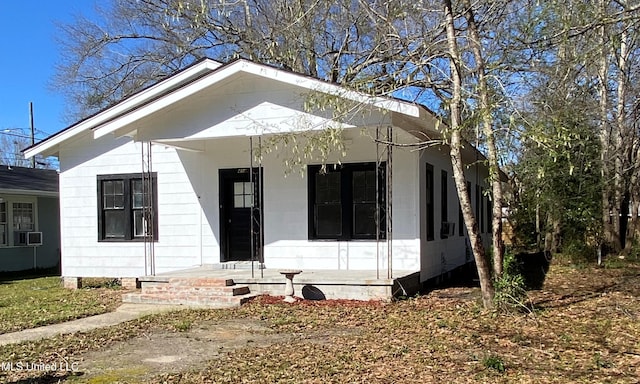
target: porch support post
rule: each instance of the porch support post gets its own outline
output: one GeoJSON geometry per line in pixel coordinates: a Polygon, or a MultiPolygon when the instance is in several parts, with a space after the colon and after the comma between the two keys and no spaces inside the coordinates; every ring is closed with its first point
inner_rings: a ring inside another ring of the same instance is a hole
{"type": "Polygon", "coordinates": [[[262,179],[263,181],[262,172],[262,140],[260,135],[258,138],[259,162],[258,167],[258,187],[259,209],[259,250],[259,260],[260,266],[261,278],[264,278],[264,244],[263,221],[263,212],[262,208],[263,190],[262,179]]]}
{"type": "Polygon", "coordinates": [[[251,277],[254,278],[254,261],[255,257],[254,250],[254,207],[256,199],[255,193],[256,188],[254,187],[253,172],[253,137],[249,135],[249,142],[250,146],[249,150],[250,158],[250,167],[249,171],[250,181],[250,185],[252,189],[252,199],[250,207],[250,244],[251,266],[251,277]]]}
{"type": "Polygon", "coordinates": [[[379,176],[380,161],[379,148],[379,143],[380,129],[378,125],[376,128],[376,166],[375,173],[376,209],[375,213],[376,227],[376,278],[379,279],[380,277],[380,268],[379,264],[380,252],[380,215],[379,176]]]}
{"type": "Polygon", "coordinates": [[[392,256],[393,258],[392,243],[393,236],[392,227],[392,199],[393,195],[392,186],[393,177],[392,173],[393,169],[392,164],[392,153],[393,147],[392,143],[393,137],[393,130],[392,126],[387,126],[387,161],[386,184],[386,212],[387,224],[386,228],[387,232],[387,247],[388,269],[388,273],[387,278],[391,279],[393,276],[393,271],[392,256]]]}
{"type": "Polygon", "coordinates": [[[141,140],[141,155],[143,207],[144,232],[143,237],[144,246],[145,274],[155,276],[155,254],[154,231],[154,217],[156,213],[154,210],[155,203],[153,198],[154,194],[153,187],[152,164],[152,142],[141,140]]]}

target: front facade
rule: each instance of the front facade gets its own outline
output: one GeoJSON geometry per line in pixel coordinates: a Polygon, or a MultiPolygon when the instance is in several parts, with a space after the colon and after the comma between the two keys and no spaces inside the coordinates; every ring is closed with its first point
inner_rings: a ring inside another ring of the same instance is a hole
{"type": "Polygon", "coordinates": [[[12,272],[35,269],[46,269],[58,266],[60,259],[59,211],[58,194],[58,171],[7,166],[0,166],[0,272],[12,272]]]}
{"type": "MultiPolygon", "coordinates": [[[[391,136],[393,142],[415,144],[423,134],[437,135],[434,116],[419,106],[395,100],[365,97],[329,84],[281,70],[241,60],[225,65],[206,60],[26,150],[26,156],[58,154],[60,164],[62,276],[77,277],[103,276],[130,277],[157,274],[206,265],[221,266],[251,262],[268,269],[376,270],[382,276],[419,271],[422,282],[470,262],[465,232],[461,230],[458,203],[446,146],[418,149],[377,144],[374,138],[391,136]],[[301,161],[302,173],[285,165],[293,148],[292,140],[273,139],[285,134],[305,141],[313,131],[338,128],[345,147],[344,157],[329,155],[324,168],[318,155],[301,161]],[[338,118],[334,112],[307,110],[305,100],[312,93],[326,94],[359,107],[338,118]]],[[[470,167],[467,174],[479,217],[485,217],[488,206],[482,190],[487,171],[479,165],[470,167]]],[[[469,164],[477,153],[469,151],[469,164]]],[[[491,232],[485,223],[484,232],[491,232]]]]}

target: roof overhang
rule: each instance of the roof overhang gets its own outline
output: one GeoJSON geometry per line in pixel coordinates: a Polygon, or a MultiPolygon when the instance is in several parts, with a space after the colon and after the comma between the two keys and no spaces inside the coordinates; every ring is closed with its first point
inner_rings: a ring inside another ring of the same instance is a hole
{"type": "Polygon", "coordinates": [[[172,105],[209,87],[229,79],[240,72],[277,81],[306,89],[312,92],[317,92],[337,97],[357,103],[361,105],[366,105],[392,113],[417,118],[421,116],[421,109],[418,105],[394,99],[371,96],[358,92],[348,90],[337,85],[306,76],[245,60],[238,60],[222,67],[185,86],[165,94],[152,102],[121,115],[114,119],[93,128],[95,140],[109,134],[113,134],[117,137],[128,136],[135,136],[135,122],[172,105]]]}
{"type": "Polygon", "coordinates": [[[46,156],[55,154],[58,150],[58,146],[65,141],[81,133],[107,123],[122,116],[151,103],[165,94],[192,82],[222,66],[222,64],[210,59],[205,59],[171,76],[166,79],[139,92],[114,105],[67,128],[24,150],[24,155],[27,159],[39,154],[46,156]]]}
{"type": "MultiPolygon", "coordinates": [[[[426,124],[424,120],[432,121],[436,118],[423,107],[413,103],[391,98],[372,96],[359,92],[348,90],[338,85],[270,66],[240,59],[225,65],[210,59],[206,59],[128,98],[117,104],[81,121],[29,148],[24,151],[25,159],[40,154],[45,156],[57,154],[60,144],[79,134],[93,131],[94,139],[110,134],[117,137],[126,136],[135,136],[136,132],[135,122],[217,83],[222,82],[241,72],[270,79],[309,90],[338,97],[391,113],[394,117],[401,116],[409,119],[418,126],[426,124]]],[[[425,125],[421,130],[428,130],[425,125]]]]}
{"type": "Polygon", "coordinates": [[[60,193],[52,191],[31,190],[15,189],[0,189],[0,195],[18,195],[25,196],[48,197],[58,197],[60,193]]]}

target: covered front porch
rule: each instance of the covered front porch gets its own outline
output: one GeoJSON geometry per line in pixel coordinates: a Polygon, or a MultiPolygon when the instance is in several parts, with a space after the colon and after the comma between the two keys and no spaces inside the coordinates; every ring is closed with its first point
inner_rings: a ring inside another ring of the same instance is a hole
{"type": "MultiPolygon", "coordinates": [[[[288,271],[273,269],[259,269],[256,264],[253,269],[250,262],[205,266],[138,278],[142,290],[138,293],[124,295],[124,302],[179,304],[212,307],[240,305],[252,296],[261,295],[282,296],[285,292],[286,279],[283,273],[288,271]]],[[[337,299],[390,301],[394,298],[413,295],[420,290],[420,271],[398,270],[393,272],[393,276],[387,275],[387,271],[363,270],[315,270],[311,269],[302,271],[293,278],[294,296],[298,299],[314,300],[337,299]]]]}

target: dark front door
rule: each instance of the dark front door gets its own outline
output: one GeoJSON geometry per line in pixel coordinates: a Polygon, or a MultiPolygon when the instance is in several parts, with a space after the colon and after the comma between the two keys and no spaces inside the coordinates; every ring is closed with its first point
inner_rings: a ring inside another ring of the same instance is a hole
{"type": "Polygon", "coordinates": [[[242,168],[238,169],[227,169],[219,171],[220,191],[220,220],[221,242],[221,253],[222,261],[242,261],[259,260],[259,250],[262,244],[260,226],[260,208],[261,192],[258,187],[263,184],[258,182],[259,173],[257,168],[253,168],[253,176],[250,175],[249,168],[242,168]],[[253,237],[252,232],[252,218],[253,220],[253,237]]]}

